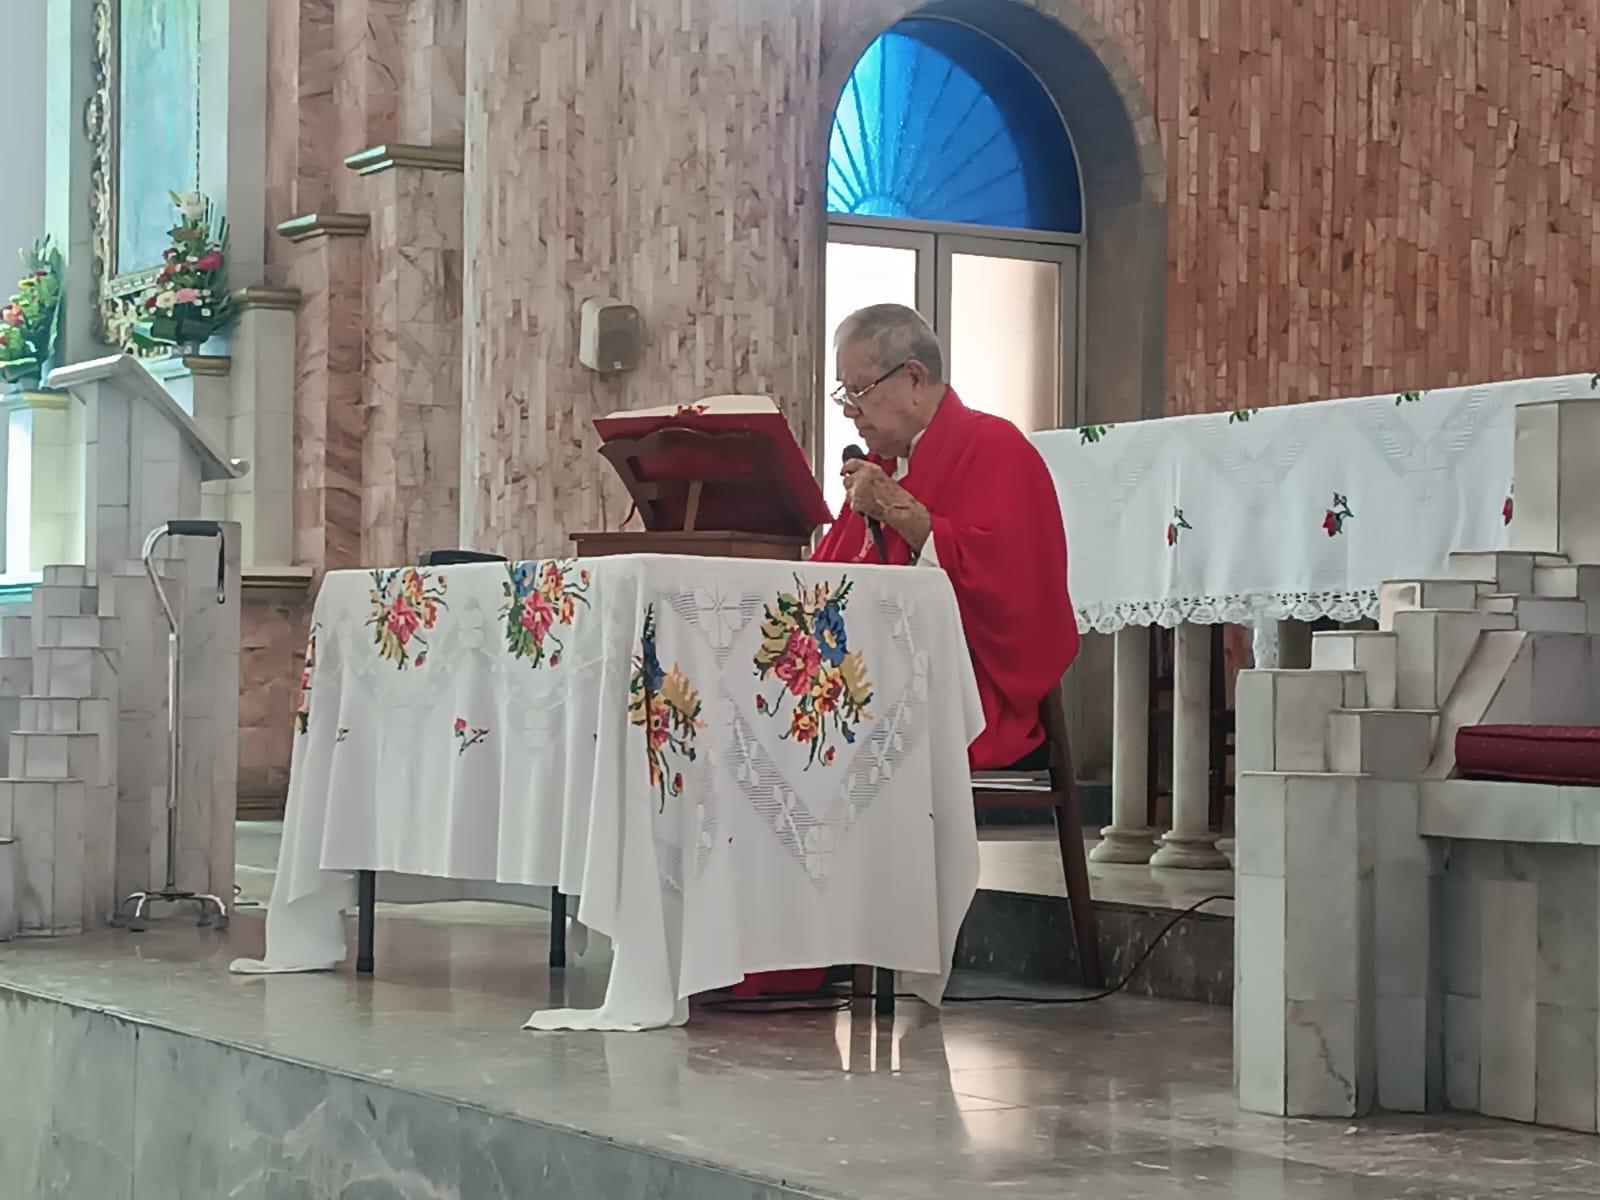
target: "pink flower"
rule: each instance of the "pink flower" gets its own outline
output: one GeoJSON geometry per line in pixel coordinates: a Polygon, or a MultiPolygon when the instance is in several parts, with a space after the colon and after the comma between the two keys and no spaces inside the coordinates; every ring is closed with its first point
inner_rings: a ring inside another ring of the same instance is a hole
{"type": "Polygon", "coordinates": [[[414,608],[402,597],[397,597],[390,609],[386,621],[388,627],[402,645],[406,644],[417,629],[420,623],[420,617],[414,608]]]}
{"type": "Polygon", "coordinates": [[[1333,511],[1330,510],[1326,512],[1322,526],[1330,538],[1338,534],[1340,525],[1339,515],[1333,511]]]}
{"type": "Polygon", "coordinates": [[[178,288],[175,297],[176,303],[181,304],[189,304],[198,302],[200,298],[200,294],[197,289],[190,287],[178,288]]]}
{"type": "Polygon", "coordinates": [[[803,696],[809,691],[813,677],[820,668],[820,653],[814,639],[802,630],[797,629],[792,631],[784,652],[776,662],[774,670],[779,679],[785,682],[790,692],[796,696],[803,696]]]}
{"type": "Polygon", "coordinates": [[[204,271],[211,271],[221,268],[224,263],[224,257],[220,252],[212,251],[201,256],[196,264],[197,268],[204,271]]]}
{"type": "Polygon", "coordinates": [[[463,718],[457,717],[454,723],[454,727],[456,734],[460,735],[465,733],[468,727],[468,722],[463,718]]]}
{"type": "Polygon", "coordinates": [[[535,642],[541,645],[556,618],[555,610],[543,593],[534,590],[525,597],[519,623],[522,627],[530,632],[535,642]]]}
{"type": "Polygon", "coordinates": [[[1508,496],[1505,500],[1502,509],[1502,516],[1503,524],[1509,525],[1513,519],[1514,509],[1514,502],[1513,498],[1508,496]]]}

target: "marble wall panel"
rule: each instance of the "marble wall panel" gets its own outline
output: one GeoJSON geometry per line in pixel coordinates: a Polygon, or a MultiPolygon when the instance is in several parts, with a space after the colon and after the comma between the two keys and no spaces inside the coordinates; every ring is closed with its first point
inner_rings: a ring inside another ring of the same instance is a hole
{"type": "Polygon", "coordinates": [[[804,446],[813,421],[823,195],[819,161],[820,6],[815,0],[785,5],[656,0],[620,7],[538,0],[514,6],[471,0],[467,19],[468,59],[465,298],[466,389],[463,416],[463,535],[473,544],[518,555],[561,552],[571,532],[617,525],[629,509],[610,469],[596,454],[591,419],[606,412],[730,392],[770,394],[782,405],[804,446]],[[648,338],[639,370],[613,378],[595,376],[577,364],[578,311],[586,298],[615,297],[640,308],[648,338]]]}
{"type": "Polygon", "coordinates": [[[280,818],[287,794],[293,739],[293,716],[296,706],[312,603],[307,591],[255,590],[246,589],[242,606],[241,673],[238,762],[240,815],[260,819],[280,818]]]}
{"type": "MultiPolygon", "coordinates": [[[[1166,410],[1215,411],[1249,403],[1269,404],[1588,369],[1600,349],[1600,327],[1592,300],[1600,275],[1592,231],[1600,213],[1595,131],[1600,109],[1600,83],[1588,65],[1597,31],[1595,10],[1559,0],[1420,6],[1365,0],[1316,5],[1190,3],[1164,7],[1132,0],[1026,0],[1118,57],[1132,77],[1117,80],[1130,110],[1148,107],[1158,129],[1167,205],[1166,410]]],[[[829,81],[842,77],[867,39],[918,5],[911,0],[827,0],[823,29],[829,81]]]]}

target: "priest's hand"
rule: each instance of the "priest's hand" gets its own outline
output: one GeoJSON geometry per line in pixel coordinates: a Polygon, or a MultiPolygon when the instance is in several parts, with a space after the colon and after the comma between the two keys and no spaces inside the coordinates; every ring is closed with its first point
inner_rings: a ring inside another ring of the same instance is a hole
{"type": "Polygon", "coordinates": [[[863,516],[889,525],[908,543],[914,554],[919,554],[931,531],[931,516],[925,506],[884,472],[878,465],[864,459],[855,459],[845,464],[842,474],[850,507],[863,516]]]}

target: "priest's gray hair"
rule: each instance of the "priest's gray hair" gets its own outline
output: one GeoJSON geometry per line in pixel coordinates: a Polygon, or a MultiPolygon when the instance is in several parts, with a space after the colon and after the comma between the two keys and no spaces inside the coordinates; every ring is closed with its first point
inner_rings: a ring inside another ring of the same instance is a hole
{"type": "Polygon", "coordinates": [[[913,309],[900,304],[878,304],[855,311],[840,324],[834,339],[835,351],[848,344],[866,342],[873,361],[883,370],[890,370],[914,358],[927,369],[930,383],[944,383],[944,356],[939,338],[924,317],[913,309]]]}

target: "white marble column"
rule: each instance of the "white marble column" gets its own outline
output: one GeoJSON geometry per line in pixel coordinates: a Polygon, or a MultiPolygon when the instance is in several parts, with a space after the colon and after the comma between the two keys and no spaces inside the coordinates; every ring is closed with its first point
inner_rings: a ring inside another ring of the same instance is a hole
{"type": "Polygon", "coordinates": [[[1145,626],[1127,626],[1114,634],[1112,824],[1102,829],[1102,841],[1091,852],[1091,861],[1104,863],[1147,864],[1156,851],[1155,832],[1148,824],[1149,657],[1152,632],[1145,626]]]}
{"type": "Polygon", "coordinates": [[[1210,690],[1211,640],[1209,627],[1182,623],[1176,629],[1174,667],[1173,829],[1162,836],[1160,849],[1151,860],[1151,866],[1193,869],[1227,869],[1229,860],[1216,848],[1217,835],[1210,830],[1210,690]]]}

